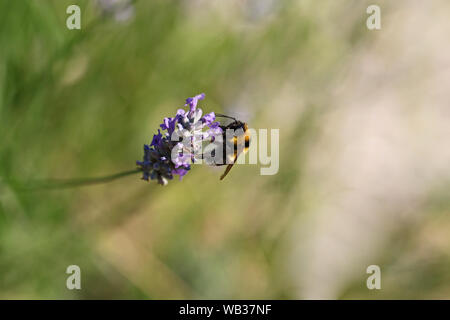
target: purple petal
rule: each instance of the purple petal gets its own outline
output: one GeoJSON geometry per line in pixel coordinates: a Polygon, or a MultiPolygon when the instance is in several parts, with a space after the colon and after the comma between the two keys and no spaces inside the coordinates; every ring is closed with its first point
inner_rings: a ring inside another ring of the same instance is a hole
{"type": "Polygon", "coordinates": [[[205,96],[204,92],[193,97],[188,98],[187,97],[185,106],[188,106],[189,104],[190,110],[189,114],[190,113],[194,112],[198,103],[199,100],[203,100],[205,97],[205,96]]]}
{"type": "Polygon", "coordinates": [[[208,126],[209,126],[214,122],[215,118],[215,113],[213,112],[206,114],[202,117],[202,122],[208,126]]]}
{"type": "Polygon", "coordinates": [[[159,147],[161,146],[162,138],[162,133],[161,135],[159,128],[158,130],[158,134],[154,135],[151,143],[151,146],[159,146],[159,147]]]}

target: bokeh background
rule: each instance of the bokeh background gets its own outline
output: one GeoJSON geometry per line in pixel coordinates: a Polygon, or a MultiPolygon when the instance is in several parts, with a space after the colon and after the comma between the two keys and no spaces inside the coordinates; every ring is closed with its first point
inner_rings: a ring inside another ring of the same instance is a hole
{"type": "Polygon", "coordinates": [[[0,298],[87,299],[204,299],[252,298],[265,299],[358,299],[450,298],[450,103],[450,23],[448,19],[450,2],[443,0],[364,1],[360,0],[240,0],[176,0],[135,1],[123,7],[123,1],[0,0],[0,298]],[[161,120],[183,105],[185,98],[205,91],[204,110],[236,115],[255,128],[280,129],[280,171],[274,176],[260,176],[258,165],[237,165],[223,182],[218,182],[222,170],[195,166],[182,182],[172,180],[166,188],[142,181],[135,175],[102,185],[60,190],[26,191],[23,187],[40,178],[96,177],[134,168],[135,160],[141,159],[143,143],[149,143],[161,120]],[[366,28],[366,7],[377,3],[382,9],[382,30],[371,31],[366,28]],[[66,289],[66,267],[75,263],[81,267],[81,290],[66,289]],[[379,264],[382,273],[381,290],[366,289],[366,267],[379,264]],[[81,9],[81,30],[66,29],[66,7],[77,3],[81,9]]]}

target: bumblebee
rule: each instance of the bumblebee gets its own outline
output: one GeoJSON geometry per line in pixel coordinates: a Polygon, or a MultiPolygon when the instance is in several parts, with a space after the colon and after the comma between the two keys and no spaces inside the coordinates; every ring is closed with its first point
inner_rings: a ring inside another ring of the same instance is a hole
{"type": "Polygon", "coordinates": [[[222,161],[211,163],[215,166],[220,166],[227,165],[227,166],[223,174],[221,175],[220,180],[224,179],[230,171],[241,153],[245,154],[248,150],[250,145],[250,134],[247,123],[237,120],[236,118],[221,114],[216,114],[216,117],[228,118],[234,121],[225,126],[220,124],[222,131],[222,139],[215,142],[215,149],[211,151],[211,156],[215,157],[217,148],[222,148],[222,161]],[[231,137],[227,135],[227,131],[234,133],[231,137]]]}

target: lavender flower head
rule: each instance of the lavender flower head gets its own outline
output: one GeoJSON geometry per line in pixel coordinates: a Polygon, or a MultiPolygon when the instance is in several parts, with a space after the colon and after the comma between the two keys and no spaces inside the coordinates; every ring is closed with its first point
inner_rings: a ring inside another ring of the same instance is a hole
{"type": "Polygon", "coordinates": [[[215,137],[223,133],[219,125],[219,122],[215,122],[215,116],[214,112],[203,115],[202,109],[197,107],[199,100],[204,100],[205,94],[203,93],[187,99],[185,107],[189,106],[189,110],[179,109],[174,117],[164,118],[163,122],[149,145],[144,145],[144,152],[143,161],[135,161],[143,173],[142,179],[147,181],[152,180],[157,180],[159,184],[166,185],[175,175],[179,175],[180,180],[188,173],[191,168],[191,164],[195,162],[197,156],[201,154],[202,146],[202,142],[206,140],[214,141],[215,137]]]}

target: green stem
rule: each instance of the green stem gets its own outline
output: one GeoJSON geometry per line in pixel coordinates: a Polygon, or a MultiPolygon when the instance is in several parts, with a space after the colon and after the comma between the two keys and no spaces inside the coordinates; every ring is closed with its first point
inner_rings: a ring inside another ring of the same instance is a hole
{"type": "Polygon", "coordinates": [[[110,175],[100,177],[88,178],[62,179],[58,179],[38,180],[29,182],[28,187],[24,188],[28,190],[51,189],[58,189],[78,187],[106,183],[130,175],[143,171],[140,169],[134,169],[130,170],[121,172],[110,175]]]}

